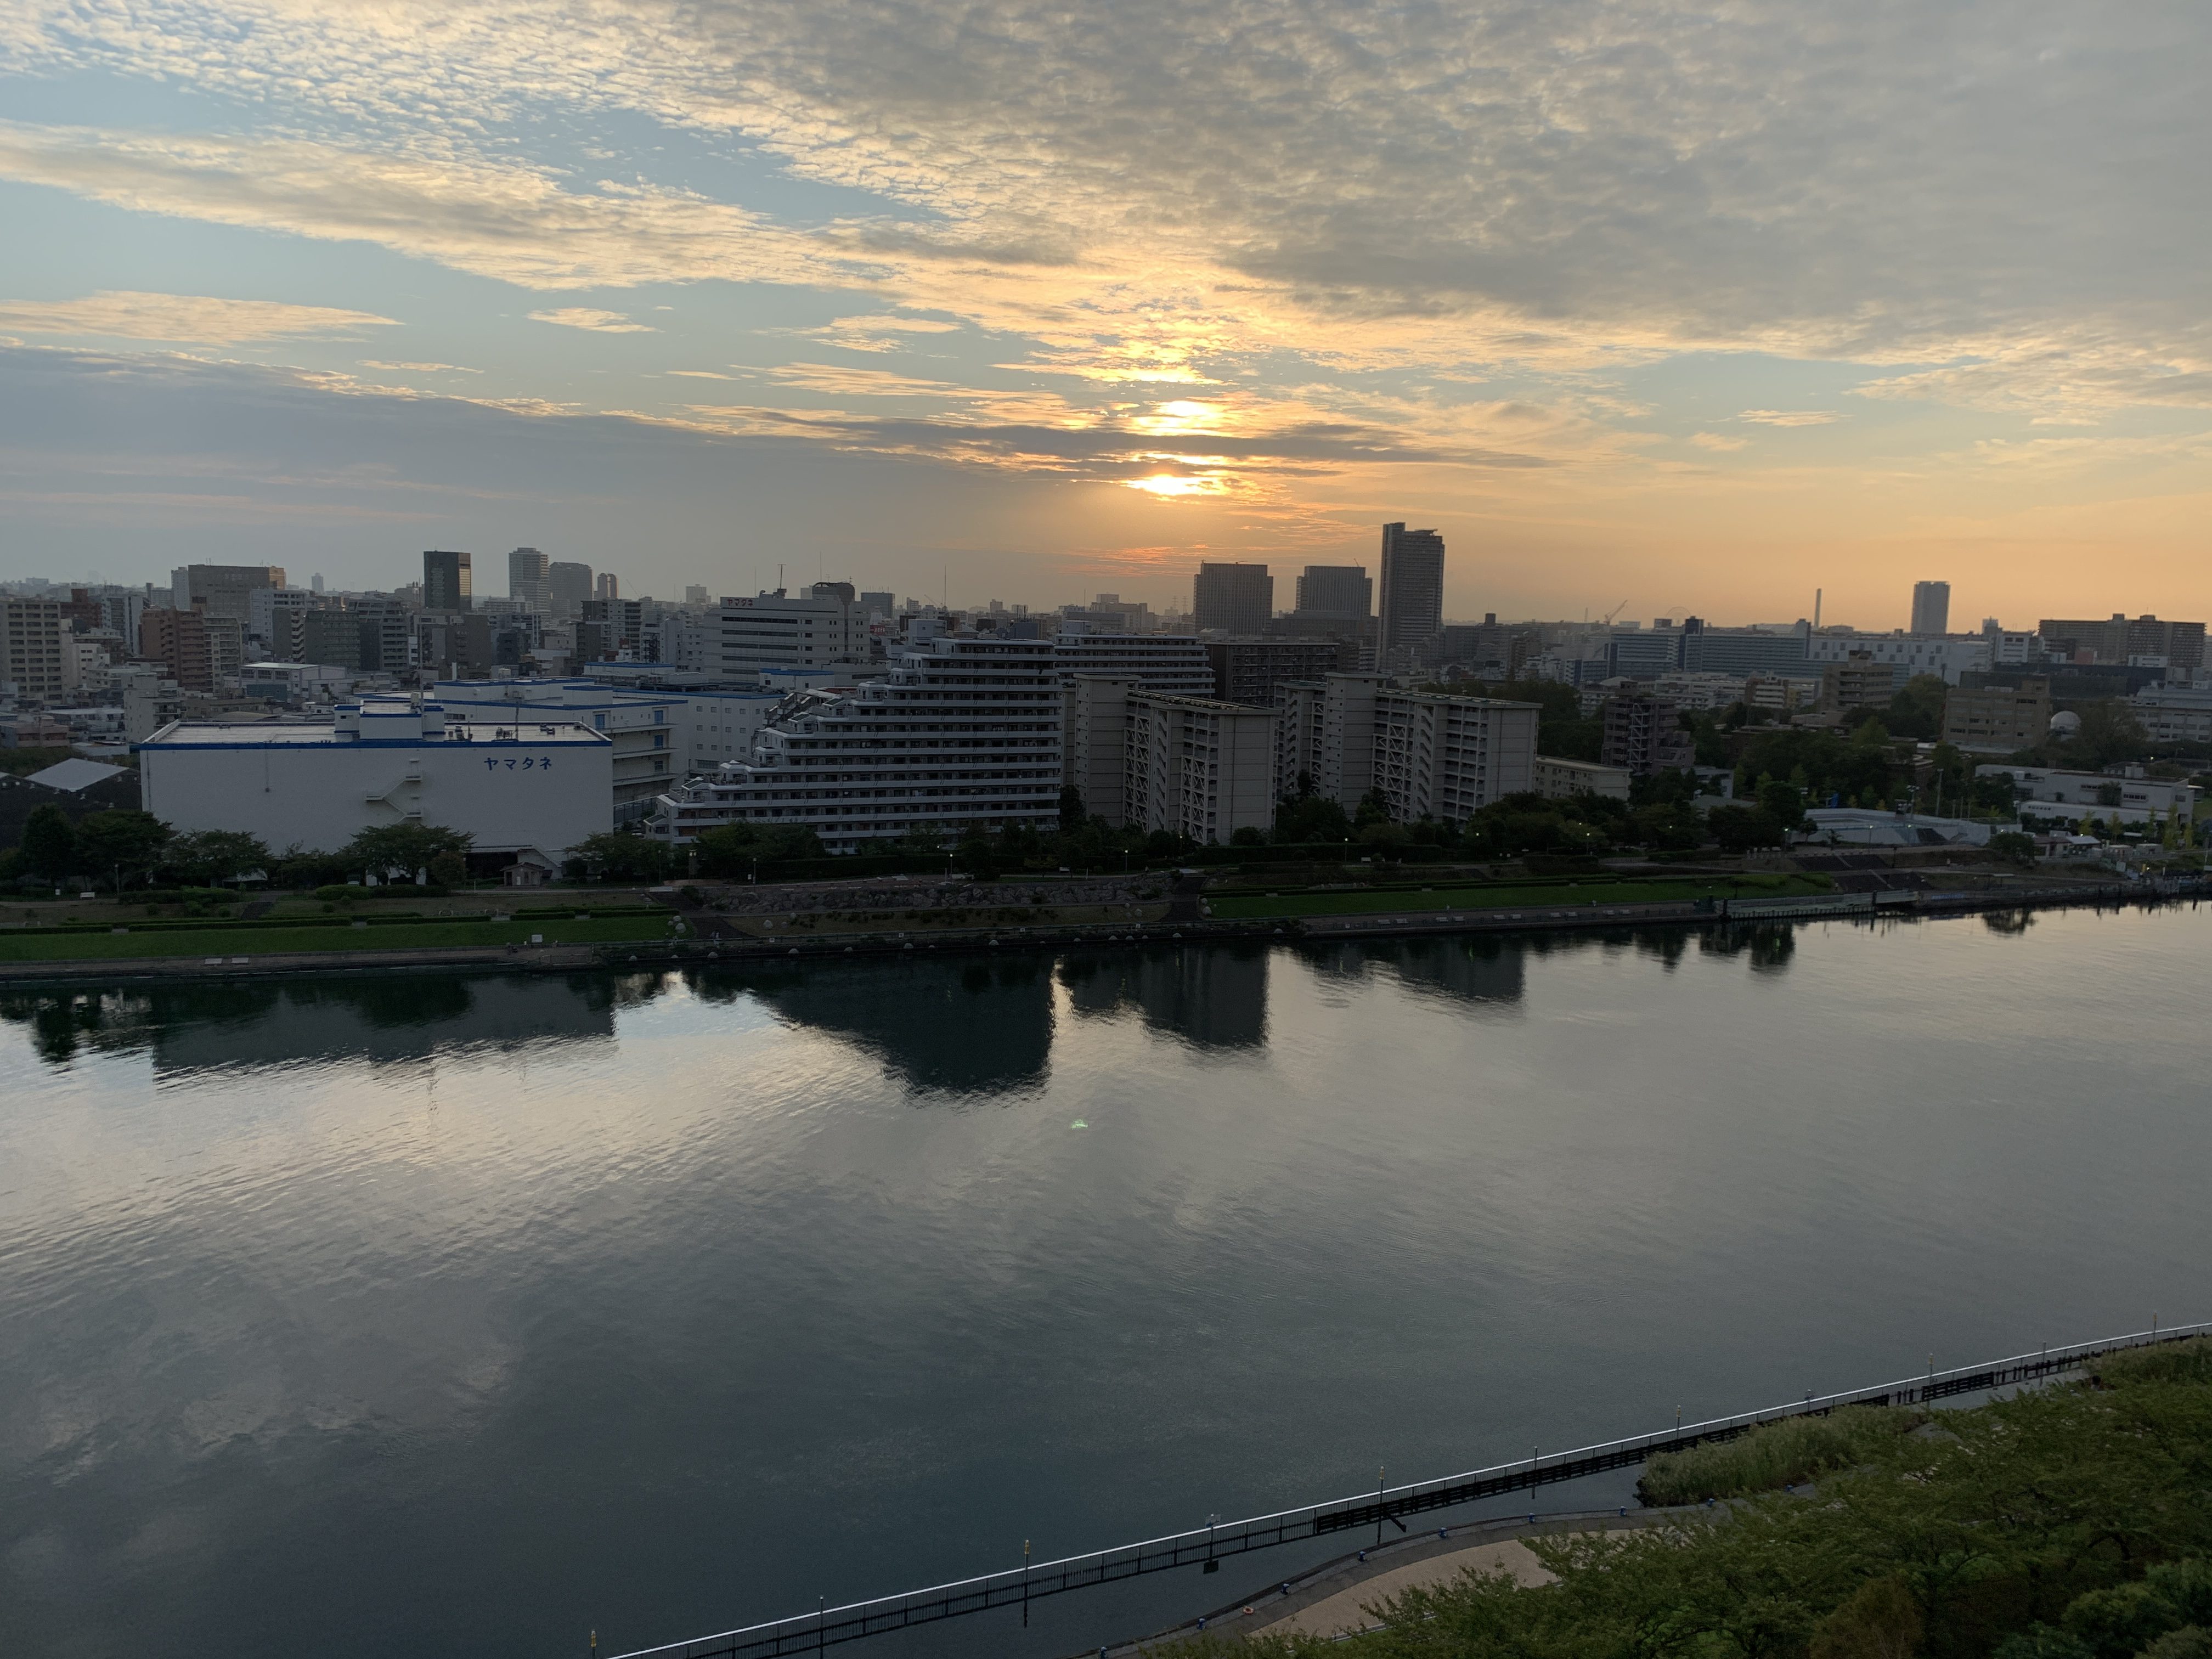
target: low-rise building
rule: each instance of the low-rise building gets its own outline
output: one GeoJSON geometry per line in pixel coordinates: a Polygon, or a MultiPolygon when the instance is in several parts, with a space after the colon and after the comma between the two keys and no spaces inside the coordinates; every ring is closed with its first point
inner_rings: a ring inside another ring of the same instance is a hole
{"type": "Polygon", "coordinates": [[[1903,682],[1897,665],[1880,660],[1872,651],[1854,651],[1839,661],[1831,661],[1823,668],[1819,707],[1824,713],[1837,714],[1860,708],[1887,706],[1903,682]]]}
{"type": "Polygon", "coordinates": [[[2106,773],[1986,763],[1977,767],[1977,776],[2010,775],[2019,799],[2018,809],[2023,817],[2053,818],[2098,817],[2125,823],[2148,823],[2176,812],[2185,823],[2193,821],[2199,791],[2186,781],[2151,780],[2142,775],[2140,766],[2106,773]]]}
{"type": "Polygon", "coordinates": [[[2130,706],[2152,744],[2162,745],[2186,743],[2212,743],[2212,686],[2165,684],[2147,687],[2134,695],[2130,706]]]}
{"type": "Polygon", "coordinates": [[[1626,802],[1631,793],[1631,775],[1626,768],[1538,754],[1534,760],[1530,781],[1534,792],[1547,799],[1567,799],[1584,793],[1626,802]]]}
{"type": "Polygon", "coordinates": [[[574,721],[605,734],[611,744],[611,782],[614,822],[630,823],[647,816],[659,795],[690,770],[685,758],[690,745],[690,708],[682,694],[617,690],[589,678],[514,679],[437,681],[427,694],[451,712],[472,720],[574,721]]]}
{"type": "Polygon", "coordinates": [[[221,830],[251,833],[276,850],[337,851],[364,829],[404,823],[436,826],[471,834],[478,854],[532,854],[554,863],[586,837],[611,829],[612,742],[604,734],[575,721],[452,717],[440,704],[396,699],[344,703],[329,722],[271,722],[243,726],[173,722],[137,744],[145,809],[180,831],[221,830]]]}

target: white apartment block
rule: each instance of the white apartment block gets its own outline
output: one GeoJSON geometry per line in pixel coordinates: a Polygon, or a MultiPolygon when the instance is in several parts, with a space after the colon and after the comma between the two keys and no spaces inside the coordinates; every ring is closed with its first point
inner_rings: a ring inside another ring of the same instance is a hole
{"type": "Polygon", "coordinates": [[[234,830],[255,834],[274,850],[336,851],[362,829],[408,823],[452,829],[472,835],[476,853],[536,854],[552,864],[588,836],[611,829],[612,742],[586,724],[500,717],[491,709],[479,720],[451,718],[437,703],[371,700],[341,706],[330,723],[169,724],[134,747],[139,757],[144,808],[180,831],[234,830]]]}
{"type": "Polygon", "coordinates": [[[1311,775],[1316,792],[1352,811],[1370,789],[1382,789],[1396,818],[1459,821],[1506,795],[1534,790],[1539,709],[1535,705],[1396,690],[1380,675],[1340,673],[1316,682],[1286,683],[1277,732],[1277,768],[1281,790],[1292,790],[1301,772],[1311,775]]]}
{"type": "Polygon", "coordinates": [[[1243,827],[1266,830],[1272,823],[1276,798],[1276,717],[1273,710],[1143,690],[1132,678],[1080,674],[1066,691],[1065,777],[1083,793],[1087,810],[1112,824],[1180,835],[1203,844],[1222,843],[1243,827]]]}
{"type": "Polygon", "coordinates": [[[1623,801],[1630,799],[1632,779],[1628,769],[1538,754],[1532,763],[1532,787],[1535,793],[1547,799],[1568,799],[1584,793],[1623,801]]]}
{"type": "Polygon", "coordinates": [[[838,584],[817,584],[805,593],[792,598],[782,588],[750,597],[723,597],[717,622],[719,657],[713,668],[726,678],[739,678],[764,670],[822,668],[834,665],[866,661],[870,650],[866,619],[838,584]]]}
{"type": "Polygon", "coordinates": [[[1133,678],[1145,690],[1210,698],[1216,690],[1214,672],[1204,642],[1193,635],[1147,635],[1069,631],[1057,635],[1052,644],[1056,666],[1066,681],[1079,674],[1107,674],[1133,678]]]}
{"type": "Polygon", "coordinates": [[[1377,695],[1375,705],[1375,784],[1389,800],[1393,818],[1458,823],[1504,796],[1532,791],[1540,708],[1536,706],[1486,699],[1386,690],[1377,695]]]}
{"type": "Polygon", "coordinates": [[[1907,675],[1937,674],[1948,684],[1958,684],[1962,673],[1991,667],[1992,641],[1982,635],[1964,636],[1827,632],[1810,634],[1807,639],[1808,661],[1815,667],[1846,662],[1853,652],[1869,652],[1875,663],[1903,666],[1907,675]]]}
{"type": "Polygon", "coordinates": [[[864,842],[915,832],[949,834],[1017,823],[1043,831],[1056,827],[1062,768],[1062,689],[1051,642],[955,635],[910,648],[884,676],[845,690],[795,692],[763,726],[750,757],[661,796],[647,828],[655,837],[686,843],[706,830],[732,822],[811,826],[832,851],[854,851],[864,842]]]}

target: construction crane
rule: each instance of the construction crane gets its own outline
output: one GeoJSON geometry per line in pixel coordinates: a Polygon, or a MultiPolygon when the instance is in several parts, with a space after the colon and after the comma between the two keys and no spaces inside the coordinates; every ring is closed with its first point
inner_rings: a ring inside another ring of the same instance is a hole
{"type": "Polygon", "coordinates": [[[1625,610],[1630,600],[1625,599],[1601,618],[1601,624],[1610,626],[1621,611],[1625,610]]]}

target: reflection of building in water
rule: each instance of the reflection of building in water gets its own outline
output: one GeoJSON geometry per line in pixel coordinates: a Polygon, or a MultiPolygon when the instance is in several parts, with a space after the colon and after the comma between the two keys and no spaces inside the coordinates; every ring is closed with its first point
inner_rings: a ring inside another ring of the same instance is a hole
{"type": "Polygon", "coordinates": [[[63,1061],[79,1048],[116,1052],[151,1051],[156,1072],[171,1073],[222,1066],[418,1059],[443,1049],[483,1044],[504,1047],[534,1042],[605,1039],[613,1036],[615,1008],[639,994],[639,981],[608,975],[476,977],[414,972],[390,978],[180,983],[145,991],[90,991],[14,997],[0,1002],[0,1018],[32,1024],[43,1057],[63,1061]]]}
{"type": "Polygon", "coordinates": [[[1196,1047],[1210,1048],[1258,1048],[1267,1043],[1267,950],[1256,945],[1146,951],[1138,954],[1069,957],[1060,965],[1060,978],[1078,1013],[1110,1014],[1129,1006],[1139,1011],[1147,1027],[1182,1036],[1196,1047]]]}
{"type": "Polygon", "coordinates": [[[1794,925],[1787,921],[1732,924],[1708,931],[1698,937],[1699,950],[1705,954],[1718,956],[1745,955],[1753,971],[1778,974],[1789,968],[1796,949],[1794,925]]]}
{"type": "Polygon", "coordinates": [[[855,1041],[876,1054],[913,1089],[937,1091],[993,1094],[1036,1084],[1046,1073],[1054,1028],[1049,972],[1040,959],[1021,958],[1000,962],[862,962],[757,972],[726,969],[696,976],[694,989],[705,1000],[727,1000],[750,994],[789,1019],[855,1041]]]}
{"type": "Polygon", "coordinates": [[[1379,967],[1410,988],[1436,990],[1468,1002],[1514,1004],[1523,999],[1527,940],[1486,936],[1346,941],[1301,947],[1300,954],[1317,975],[1326,978],[1364,980],[1379,967]]]}

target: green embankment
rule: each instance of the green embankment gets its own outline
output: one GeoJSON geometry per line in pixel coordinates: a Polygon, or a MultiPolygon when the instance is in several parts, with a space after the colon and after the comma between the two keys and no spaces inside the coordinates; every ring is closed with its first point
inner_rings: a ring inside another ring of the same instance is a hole
{"type": "Polygon", "coordinates": [[[1208,896],[1211,913],[1220,920],[1382,914],[1443,909],[1571,909],[1592,906],[1686,902],[1714,897],[1780,897],[1826,894],[1832,884],[1823,876],[1792,874],[1699,879],[1595,879],[1573,884],[1438,886],[1431,890],[1285,891],[1279,894],[1219,894],[1208,896]]]}
{"type": "Polygon", "coordinates": [[[1929,1413],[1901,1407],[1848,1407],[1826,1416],[1789,1419],[1760,1427],[1737,1439],[1651,1457],[1638,1486],[1638,1498],[1649,1506],[1668,1506],[1734,1498],[1810,1480],[1835,1470],[1853,1467],[1890,1440],[1928,1420],[1929,1413]]]}
{"type": "Polygon", "coordinates": [[[1382,1628],[1348,1640],[1204,1638],[1180,1650],[1194,1659],[1328,1655],[1334,1659],[2208,1659],[2212,1638],[2212,1340],[2200,1339],[2110,1358],[2093,1381],[2033,1389],[1978,1408],[1934,1412],[1917,1432],[1902,1413],[1838,1413],[1824,1429],[1771,1428],[1653,1469],[1685,1493],[1745,1492],[1733,1504],[1675,1513],[1645,1528],[1534,1538],[1528,1546],[1556,1582],[1524,1587],[1501,1571],[1376,1600],[1382,1628]],[[1772,1489],[1772,1482],[1816,1474],[1814,1496],[1772,1489]]]}
{"type": "Polygon", "coordinates": [[[0,962],[100,960],[163,957],[202,957],[500,945],[527,943],[534,933],[550,945],[660,940],[671,935],[665,914],[660,915],[530,920],[501,922],[435,919],[356,927],[343,921],[326,926],[256,927],[235,924],[207,929],[143,928],[120,934],[107,932],[0,933],[0,962]]]}

